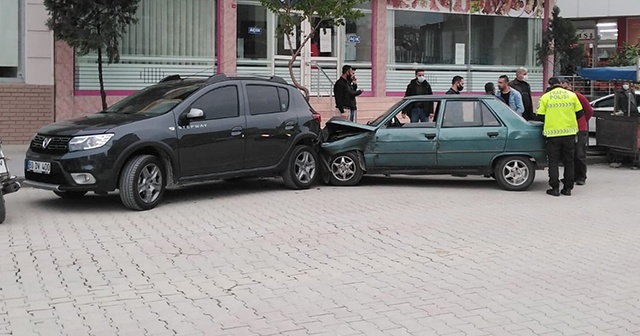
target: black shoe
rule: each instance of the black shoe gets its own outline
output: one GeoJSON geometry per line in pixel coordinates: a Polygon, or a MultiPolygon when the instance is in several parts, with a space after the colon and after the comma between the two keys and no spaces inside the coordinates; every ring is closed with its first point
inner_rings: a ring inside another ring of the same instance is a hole
{"type": "Polygon", "coordinates": [[[586,181],[584,180],[577,180],[576,183],[576,185],[582,186],[586,184],[586,181]]]}
{"type": "Polygon", "coordinates": [[[562,191],[560,193],[563,195],[567,196],[571,196],[572,192],[570,189],[562,189],[562,191]]]}
{"type": "Polygon", "coordinates": [[[546,191],[547,194],[553,196],[558,197],[560,196],[560,192],[558,188],[553,188],[546,191]]]}

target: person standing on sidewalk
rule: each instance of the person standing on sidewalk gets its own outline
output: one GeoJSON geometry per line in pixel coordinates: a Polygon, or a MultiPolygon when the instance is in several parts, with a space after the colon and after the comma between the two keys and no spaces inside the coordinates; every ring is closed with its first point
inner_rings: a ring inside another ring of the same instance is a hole
{"type": "Polygon", "coordinates": [[[521,94],[517,90],[513,89],[509,86],[509,79],[505,74],[499,77],[498,85],[499,91],[495,96],[499,97],[516,112],[522,116],[525,110],[521,94]]]}
{"type": "Polygon", "coordinates": [[[513,81],[509,82],[509,86],[510,86],[516,90],[521,94],[524,107],[523,117],[527,120],[534,120],[534,111],[532,99],[531,87],[529,83],[527,82],[528,78],[528,70],[523,67],[519,67],[516,72],[516,77],[513,81]]]}
{"type": "MultiPolygon", "coordinates": [[[[433,112],[433,102],[415,102],[405,107],[402,113],[403,118],[408,115],[412,123],[421,122],[428,122],[430,116],[433,112]]],[[[426,80],[424,69],[417,69],[415,72],[415,77],[408,85],[405,93],[405,97],[424,95],[432,95],[433,93],[431,86],[426,80]]]]}
{"type": "Polygon", "coordinates": [[[344,65],[342,69],[342,75],[336,82],[334,85],[334,94],[336,107],[343,117],[347,110],[349,113],[348,119],[352,122],[355,115],[355,97],[359,96],[364,91],[360,90],[354,90],[351,81],[354,74],[354,71],[352,67],[348,65],[344,65]]]}
{"type": "Polygon", "coordinates": [[[551,188],[546,193],[553,196],[565,195],[570,196],[574,185],[575,175],[575,165],[574,160],[576,135],[578,131],[578,119],[584,115],[582,106],[576,94],[563,88],[558,78],[552,76],[547,83],[553,87],[541,97],[535,120],[544,122],[543,133],[546,139],[546,150],[548,158],[549,172],[549,184],[551,188]],[[563,188],[560,192],[559,167],[561,161],[564,168],[563,188]]]}
{"type": "Polygon", "coordinates": [[[584,114],[582,117],[577,120],[578,124],[578,132],[575,153],[575,183],[578,185],[585,185],[587,177],[587,151],[589,139],[589,134],[588,123],[594,112],[587,98],[579,92],[573,90],[571,84],[568,80],[564,79],[562,85],[564,89],[574,92],[580,101],[584,114]]]}

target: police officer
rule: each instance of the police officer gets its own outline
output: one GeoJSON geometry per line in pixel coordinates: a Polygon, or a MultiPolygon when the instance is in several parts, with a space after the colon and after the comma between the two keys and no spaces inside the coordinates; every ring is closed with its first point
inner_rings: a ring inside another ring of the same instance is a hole
{"type": "Polygon", "coordinates": [[[536,120],[544,122],[543,134],[546,139],[546,149],[549,167],[549,184],[551,188],[546,193],[553,196],[565,195],[570,197],[574,184],[575,177],[574,164],[574,158],[576,135],[578,131],[578,119],[584,115],[581,103],[575,93],[563,88],[558,78],[553,77],[547,82],[552,88],[540,98],[539,107],[537,111],[536,120]],[[564,167],[564,188],[560,192],[559,165],[561,161],[564,167]]]}

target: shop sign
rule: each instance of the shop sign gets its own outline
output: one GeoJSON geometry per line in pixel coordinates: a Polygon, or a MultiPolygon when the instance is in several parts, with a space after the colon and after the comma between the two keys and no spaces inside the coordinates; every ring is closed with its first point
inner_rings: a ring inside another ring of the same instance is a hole
{"type": "Polygon", "coordinates": [[[349,35],[348,38],[348,42],[351,43],[360,43],[361,41],[361,37],[357,35],[349,35]]]}
{"type": "Polygon", "coordinates": [[[584,41],[595,40],[596,33],[595,29],[576,29],[576,35],[580,41],[584,41]]]}
{"type": "Polygon", "coordinates": [[[544,6],[545,0],[445,0],[387,0],[387,9],[406,9],[420,11],[446,13],[453,13],[515,17],[520,18],[542,18],[544,15],[544,6]]]}
{"type": "Polygon", "coordinates": [[[264,30],[260,27],[249,27],[248,30],[248,34],[253,35],[261,35],[263,31],[264,30]]]}

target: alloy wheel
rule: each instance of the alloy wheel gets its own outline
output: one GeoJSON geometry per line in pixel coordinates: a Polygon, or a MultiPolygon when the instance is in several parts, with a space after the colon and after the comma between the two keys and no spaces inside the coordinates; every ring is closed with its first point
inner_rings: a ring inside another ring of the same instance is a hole
{"type": "Polygon", "coordinates": [[[508,183],[513,186],[520,186],[527,182],[530,172],[528,167],[526,163],[522,161],[517,159],[513,159],[508,161],[503,167],[503,174],[504,180],[508,183]]]}
{"type": "Polygon", "coordinates": [[[138,192],[141,200],[145,203],[149,204],[155,202],[161,194],[163,180],[162,179],[162,173],[160,167],[153,163],[149,163],[142,169],[139,175],[138,182],[138,192]]]}
{"type": "Polygon", "coordinates": [[[312,154],[307,151],[301,151],[298,155],[295,160],[295,167],[294,171],[295,175],[299,182],[306,184],[311,182],[314,178],[316,173],[316,161],[312,154]]]}
{"type": "Polygon", "coordinates": [[[344,182],[348,181],[353,178],[356,174],[356,162],[351,158],[347,156],[339,156],[333,160],[331,167],[331,171],[334,177],[339,181],[344,182]]]}

